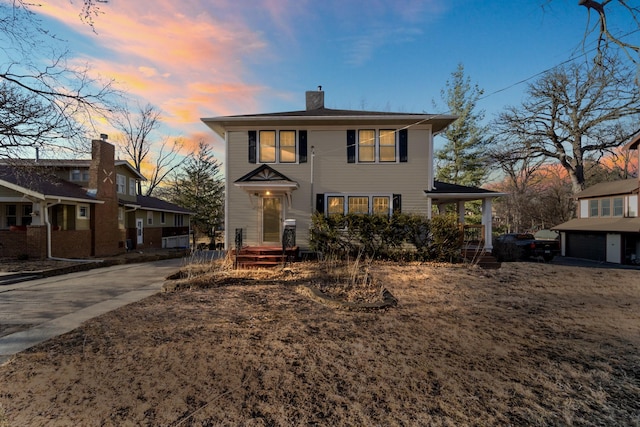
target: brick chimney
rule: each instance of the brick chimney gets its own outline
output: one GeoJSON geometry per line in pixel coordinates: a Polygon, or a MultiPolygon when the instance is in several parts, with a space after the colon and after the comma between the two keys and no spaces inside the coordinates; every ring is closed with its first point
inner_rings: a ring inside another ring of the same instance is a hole
{"type": "Polygon", "coordinates": [[[92,159],[89,172],[89,191],[95,192],[95,197],[105,203],[93,205],[90,218],[92,233],[92,255],[99,257],[113,255],[123,251],[119,246],[120,235],[118,223],[118,200],[116,188],[115,147],[111,144],[103,140],[92,140],[92,159]]]}
{"type": "Polygon", "coordinates": [[[320,109],[324,108],[324,93],[322,90],[322,86],[318,86],[318,91],[306,91],[306,111],[320,109]]]}

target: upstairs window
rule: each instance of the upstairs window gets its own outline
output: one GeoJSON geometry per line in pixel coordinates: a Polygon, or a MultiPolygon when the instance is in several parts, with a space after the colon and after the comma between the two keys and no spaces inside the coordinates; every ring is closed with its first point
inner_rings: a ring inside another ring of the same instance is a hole
{"type": "Polygon", "coordinates": [[[600,202],[600,213],[602,217],[606,217],[610,216],[611,212],[610,211],[610,199],[602,199],[600,202]]]}
{"type": "Polygon", "coordinates": [[[250,163],[305,163],[307,160],[307,131],[285,130],[261,130],[261,131],[248,131],[249,153],[248,159],[250,163]]]}
{"type": "Polygon", "coordinates": [[[76,170],[71,170],[70,175],[70,180],[73,182],[82,182],[80,181],[88,182],[89,180],[89,171],[87,170],[82,170],[74,169],[76,170]]]}
{"type": "Polygon", "coordinates": [[[613,216],[615,217],[619,217],[623,216],[623,209],[624,203],[623,198],[619,197],[613,199],[613,216]]]}
{"type": "Polygon", "coordinates": [[[176,227],[180,227],[184,226],[184,216],[180,214],[175,214],[174,217],[174,226],[176,227]]]}
{"type": "Polygon", "coordinates": [[[133,178],[129,178],[129,195],[136,195],[136,180],[133,178]]]}
{"type": "Polygon", "coordinates": [[[116,187],[117,193],[122,194],[126,194],[126,177],[123,175],[118,174],[116,178],[116,187]]]}
{"type": "Polygon", "coordinates": [[[360,129],[360,130],[347,130],[347,163],[385,163],[408,162],[408,131],[405,129],[360,129]]]}
{"type": "Polygon", "coordinates": [[[599,209],[599,201],[597,200],[590,200],[589,203],[589,216],[592,217],[598,217],[599,209]]]}
{"type": "Polygon", "coordinates": [[[376,132],[373,130],[359,130],[358,133],[358,162],[375,162],[376,158],[375,154],[376,140],[376,132]]]}

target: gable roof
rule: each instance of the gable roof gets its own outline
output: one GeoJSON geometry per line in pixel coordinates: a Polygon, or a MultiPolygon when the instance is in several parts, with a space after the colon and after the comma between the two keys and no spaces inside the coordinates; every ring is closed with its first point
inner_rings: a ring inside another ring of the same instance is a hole
{"type": "Polygon", "coordinates": [[[249,182],[279,181],[285,181],[294,182],[288,178],[284,175],[267,165],[261,165],[261,166],[245,175],[235,181],[236,183],[249,182]]]}
{"type": "Polygon", "coordinates": [[[290,179],[278,171],[267,165],[262,165],[245,175],[235,181],[233,184],[246,190],[247,191],[286,190],[291,191],[297,189],[299,186],[297,182],[290,179]]]}
{"type": "Polygon", "coordinates": [[[79,185],[63,180],[51,174],[45,173],[37,169],[19,168],[6,165],[0,165],[0,185],[10,189],[40,200],[51,199],[63,199],[69,201],[77,201],[89,203],[104,203],[101,201],[97,200],[79,185]]]}
{"type": "Polygon", "coordinates": [[[303,126],[334,124],[345,125],[360,125],[368,123],[382,123],[399,126],[407,126],[423,124],[430,124],[434,134],[443,130],[451,123],[456,120],[458,116],[437,114],[415,113],[381,112],[371,111],[316,108],[316,109],[260,114],[238,115],[207,118],[201,118],[202,121],[224,139],[225,129],[230,126],[255,126],[259,124],[264,125],[276,123],[280,125],[303,126]]]}
{"type": "Polygon", "coordinates": [[[640,185],[640,181],[634,177],[630,179],[606,182],[599,183],[587,188],[581,192],[576,194],[576,199],[614,195],[630,194],[634,192],[638,192],[640,185]]]}

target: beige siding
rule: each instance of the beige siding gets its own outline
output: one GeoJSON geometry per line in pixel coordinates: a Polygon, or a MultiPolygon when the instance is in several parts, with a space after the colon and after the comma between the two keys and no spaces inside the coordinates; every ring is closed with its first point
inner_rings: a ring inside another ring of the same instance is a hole
{"type": "Polygon", "coordinates": [[[17,198],[19,199],[23,197],[23,193],[18,192],[5,187],[0,186],[0,198],[5,198],[3,197],[12,198],[17,198]]]}
{"type": "MultiPolygon", "coordinates": [[[[346,129],[308,129],[308,161],[302,164],[269,164],[272,168],[299,184],[299,188],[293,191],[290,206],[285,198],[283,218],[297,219],[297,244],[302,247],[308,247],[307,231],[310,225],[311,215],[315,209],[315,194],[324,193],[392,194],[402,194],[402,211],[427,214],[428,206],[424,190],[429,189],[429,180],[432,175],[430,168],[432,164],[430,143],[431,143],[430,127],[415,127],[408,131],[408,163],[347,164],[346,139],[346,129]],[[312,145],[315,152],[313,160],[313,196],[311,186],[312,145]]],[[[227,184],[226,190],[227,202],[226,229],[228,246],[233,247],[236,228],[243,228],[244,244],[259,244],[261,229],[261,198],[234,185],[235,181],[261,165],[248,163],[248,138],[247,129],[227,132],[226,168],[227,184]]]]}

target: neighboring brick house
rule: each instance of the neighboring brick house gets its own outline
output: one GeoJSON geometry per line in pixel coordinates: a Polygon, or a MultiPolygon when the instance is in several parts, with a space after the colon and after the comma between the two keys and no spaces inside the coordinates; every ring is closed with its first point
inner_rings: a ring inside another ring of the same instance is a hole
{"type": "Polygon", "coordinates": [[[204,118],[203,122],[225,141],[226,154],[225,161],[225,243],[228,248],[234,244],[236,230],[242,230],[243,244],[261,246],[279,245],[285,220],[296,220],[296,244],[302,249],[309,247],[309,230],[313,213],[349,213],[390,215],[394,212],[414,213],[432,217],[432,206],[457,203],[460,222],[464,222],[464,201],[483,200],[483,214],[480,234],[487,250],[491,250],[491,200],[500,194],[468,187],[434,183],[434,135],[442,131],[458,117],[449,115],[379,112],[328,109],[324,107],[324,91],[306,92],[306,110],[288,112],[204,118]]]}
{"type": "Polygon", "coordinates": [[[126,161],[116,160],[114,146],[102,140],[93,140],[92,145],[92,158],[88,160],[16,160],[3,162],[0,166],[0,257],[12,257],[26,255],[33,258],[80,258],[109,256],[124,252],[129,249],[140,249],[171,247],[186,247],[189,243],[189,210],[152,197],[136,195],[137,182],[146,179],[126,161]]]}
{"type": "MultiPolygon", "coordinates": [[[[577,194],[577,218],[553,227],[554,230],[560,231],[562,255],[572,257],[588,259],[605,262],[628,264],[638,264],[640,257],[640,177],[610,182],[605,182],[594,185],[577,194]]],[[[640,164],[640,133],[624,147],[629,150],[638,150],[638,159],[640,164]]]]}

